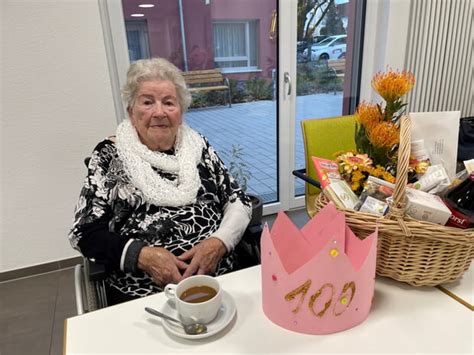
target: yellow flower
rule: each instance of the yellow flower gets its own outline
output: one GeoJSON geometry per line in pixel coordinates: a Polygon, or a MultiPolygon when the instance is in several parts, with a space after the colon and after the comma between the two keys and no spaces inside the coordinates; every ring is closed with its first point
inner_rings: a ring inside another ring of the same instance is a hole
{"type": "Polygon", "coordinates": [[[352,179],[353,182],[358,182],[364,179],[365,177],[360,170],[357,170],[353,172],[352,179]]]}
{"type": "Polygon", "coordinates": [[[419,161],[416,159],[412,157],[410,157],[409,166],[409,168],[417,174],[425,174],[430,164],[428,161],[419,161]]]}
{"type": "Polygon", "coordinates": [[[391,183],[395,183],[396,181],[395,177],[391,174],[390,173],[385,171],[384,173],[383,171],[381,178],[382,176],[382,179],[391,183]]]}
{"type": "Polygon", "coordinates": [[[374,126],[381,121],[382,121],[383,117],[376,104],[371,104],[363,101],[359,105],[357,109],[355,118],[359,123],[368,129],[372,128],[374,126]]]}
{"type": "Polygon", "coordinates": [[[360,188],[360,184],[359,182],[355,182],[351,184],[351,187],[352,191],[356,191],[360,188]]]}
{"type": "Polygon", "coordinates": [[[368,133],[368,137],[370,141],[375,147],[382,148],[382,147],[387,148],[392,148],[395,144],[399,143],[399,131],[398,127],[394,124],[390,122],[381,122],[371,129],[368,133]]]}
{"type": "Polygon", "coordinates": [[[367,171],[371,175],[378,178],[381,178],[386,181],[393,183],[395,183],[395,177],[387,171],[385,169],[383,166],[378,165],[374,168],[370,168],[370,166],[367,171]]]}
{"type": "Polygon", "coordinates": [[[391,69],[385,73],[379,72],[375,75],[372,81],[372,86],[379,94],[382,97],[388,102],[394,102],[400,98],[412,89],[415,83],[415,78],[413,73],[406,71],[399,72],[397,71],[392,71],[391,69]]]}

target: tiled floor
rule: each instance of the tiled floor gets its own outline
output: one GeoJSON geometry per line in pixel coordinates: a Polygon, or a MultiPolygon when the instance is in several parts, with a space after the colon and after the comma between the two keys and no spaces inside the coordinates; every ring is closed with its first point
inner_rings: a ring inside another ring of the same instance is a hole
{"type": "Polygon", "coordinates": [[[75,308],[73,268],[2,283],[0,285],[0,355],[45,354],[62,354],[62,349],[63,324],[65,319],[76,314],[75,308]]]}
{"type": "MultiPolygon", "coordinates": [[[[64,321],[66,318],[76,315],[74,287],[74,270],[72,268],[31,277],[0,283],[0,355],[57,355],[62,354],[64,321]]],[[[289,216],[300,229],[308,220],[305,210],[289,211],[289,216]]],[[[276,216],[272,215],[263,218],[271,226],[276,216]]]]}
{"type": "MultiPolygon", "coordinates": [[[[185,118],[189,125],[207,137],[228,167],[231,159],[230,153],[233,145],[238,143],[243,148],[244,154],[243,159],[251,170],[252,175],[249,185],[249,192],[261,196],[265,202],[275,201],[276,197],[276,189],[277,163],[276,158],[277,136],[276,101],[258,101],[246,103],[233,104],[231,108],[224,106],[192,110],[187,113],[185,118]]],[[[302,96],[297,97],[297,109],[295,125],[296,139],[296,168],[303,168],[305,164],[303,143],[300,125],[301,119],[331,117],[342,115],[342,104],[343,96],[340,92],[336,94],[331,93],[302,96]]],[[[304,193],[304,183],[300,180],[296,180],[296,187],[298,195],[304,193]]]]}

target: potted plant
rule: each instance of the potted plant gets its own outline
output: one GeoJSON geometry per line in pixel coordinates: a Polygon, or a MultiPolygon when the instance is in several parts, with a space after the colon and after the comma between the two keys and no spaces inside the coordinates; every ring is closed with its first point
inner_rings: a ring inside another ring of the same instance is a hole
{"type": "Polygon", "coordinates": [[[243,159],[243,148],[239,145],[232,145],[229,170],[232,175],[242,189],[250,198],[252,202],[252,218],[250,222],[249,221],[249,226],[256,225],[260,225],[262,219],[263,205],[262,201],[258,196],[248,193],[247,194],[248,182],[252,175],[248,166],[243,159]]]}

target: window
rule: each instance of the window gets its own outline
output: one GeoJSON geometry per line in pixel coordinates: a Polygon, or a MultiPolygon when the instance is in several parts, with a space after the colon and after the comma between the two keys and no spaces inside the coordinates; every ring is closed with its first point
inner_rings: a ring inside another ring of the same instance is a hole
{"type": "Polygon", "coordinates": [[[213,27],[214,49],[216,67],[222,68],[224,72],[229,72],[250,71],[258,69],[258,21],[213,21],[213,27]]]}
{"type": "Polygon", "coordinates": [[[329,37],[328,37],[318,42],[317,41],[317,45],[327,45],[333,41],[333,37],[331,36],[329,37]]]}
{"type": "MultiPolygon", "coordinates": [[[[360,55],[365,1],[347,0],[326,1],[324,6],[337,2],[340,17],[349,19],[343,23],[344,32],[348,34],[347,57],[344,41],[333,48],[328,45],[346,35],[318,36],[298,32],[305,26],[293,26],[306,22],[308,14],[297,10],[307,1],[267,0],[253,1],[260,6],[248,6],[249,0],[191,1],[170,0],[143,12],[147,27],[142,30],[150,38],[146,41],[151,56],[167,58],[184,71],[189,71],[221,68],[227,78],[236,80],[232,95],[232,108],[222,104],[222,97],[212,92],[194,94],[194,106],[186,114],[187,124],[206,136],[228,166],[233,159],[232,150],[234,145],[240,145],[244,149],[243,160],[252,173],[247,192],[260,196],[266,204],[264,214],[274,213],[281,209],[296,208],[304,205],[304,182],[294,180],[291,171],[306,166],[300,126],[301,119],[330,117],[353,113],[358,100],[360,65],[360,55]],[[327,69],[321,62],[311,61],[299,55],[296,63],[296,40],[305,45],[298,45],[298,55],[306,48],[317,47],[312,39],[325,40],[326,58],[344,59],[344,76],[331,77],[328,81],[327,69]],[[274,10],[278,11],[278,38],[270,36],[274,10]],[[288,95],[288,86],[282,83],[285,70],[291,75],[293,91],[288,95]],[[269,86],[273,94],[267,95],[269,86]]],[[[106,0],[112,8],[121,5],[123,11],[113,12],[124,16],[120,21],[138,21],[131,15],[137,12],[137,0],[106,0]]],[[[118,84],[114,88],[117,111],[122,112],[118,84]]],[[[126,73],[127,64],[112,72],[116,81],[120,79],[116,73],[126,73]]],[[[121,50],[110,56],[125,64],[122,58],[125,51],[121,50]]],[[[134,48],[137,41],[131,41],[129,36],[129,52],[141,52],[134,48]]],[[[113,47],[122,49],[124,40],[120,39],[113,47]]],[[[118,30],[111,33],[124,35],[117,23],[118,30]]],[[[313,4],[321,7],[322,0],[313,4]]]]}
{"type": "Polygon", "coordinates": [[[141,59],[150,58],[149,42],[148,37],[147,24],[146,20],[136,20],[130,21],[125,21],[125,23],[129,54],[129,57],[131,62],[141,59]]]}
{"type": "Polygon", "coordinates": [[[332,46],[340,45],[342,44],[346,44],[346,37],[342,37],[344,38],[340,38],[335,41],[333,41],[335,42],[330,45],[332,46]]]}

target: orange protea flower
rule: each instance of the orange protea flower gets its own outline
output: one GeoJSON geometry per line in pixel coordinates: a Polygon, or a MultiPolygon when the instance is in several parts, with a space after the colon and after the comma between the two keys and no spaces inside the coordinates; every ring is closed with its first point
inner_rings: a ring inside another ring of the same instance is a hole
{"type": "Polygon", "coordinates": [[[368,129],[372,128],[378,123],[384,119],[377,105],[368,103],[363,101],[359,105],[357,109],[355,119],[362,125],[368,129]]]}
{"type": "Polygon", "coordinates": [[[412,89],[415,83],[415,78],[413,73],[406,71],[399,72],[397,71],[392,71],[391,69],[385,73],[379,72],[375,75],[372,81],[372,86],[376,92],[388,102],[396,101],[412,89]]]}
{"type": "Polygon", "coordinates": [[[382,148],[382,147],[389,148],[393,147],[395,144],[399,143],[399,131],[398,127],[394,124],[390,122],[381,122],[367,132],[369,140],[375,147],[382,148]]]}

